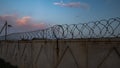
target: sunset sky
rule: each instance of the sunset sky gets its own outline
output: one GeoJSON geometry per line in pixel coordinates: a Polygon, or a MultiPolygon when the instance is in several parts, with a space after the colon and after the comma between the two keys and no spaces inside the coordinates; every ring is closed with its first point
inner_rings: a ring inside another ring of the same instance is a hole
{"type": "Polygon", "coordinates": [[[90,21],[94,21],[104,19],[108,19],[114,17],[119,17],[120,15],[120,0],[0,0],[0,26],[2,26],[3,25],[5,20],[7,20],[9,24],[15,26],[10,29],[12,32],[19,31],[28,31],[37,29],[41,28],[45,28],[51,25],[60,24],[69,24],[82,23],[86,23],[90,21]]]}

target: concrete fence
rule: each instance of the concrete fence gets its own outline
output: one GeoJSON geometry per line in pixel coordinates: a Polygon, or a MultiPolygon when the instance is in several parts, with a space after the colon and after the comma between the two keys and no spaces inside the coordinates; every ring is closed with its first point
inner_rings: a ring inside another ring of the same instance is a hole
{"type": "Polygon", "coordinates": [[[120,68],[120,38],[104,38],[102,39],[74,39],[54,40],[39,40],[21,41],[0,41],[0,58],[4,59],[6,62],[10,62],[11,64],[16,65],[20,68],[120,68]]]}

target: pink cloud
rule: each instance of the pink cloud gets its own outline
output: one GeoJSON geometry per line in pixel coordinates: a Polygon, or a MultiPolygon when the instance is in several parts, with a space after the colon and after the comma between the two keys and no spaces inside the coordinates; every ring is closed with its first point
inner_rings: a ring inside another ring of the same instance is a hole
{"type": "Polygon", "coordinates": [[[53,4],[58,6],[65,7],[75,8],[79,8],[88,9],[89,7],[89,5],[85,3],[77,2],[64,3],[62,2],[54,2],[53,4]]]}
{"type": "Polygon", "coordinates": [[[46,22],[41,21],[43,22],[39,21],[37,21],[33,19],[33,18],[29,16],[25,16],[20,18],[19,15],[2,15],[1,17],[0,15],[0,19],[3,21],[0,21],[1,25],[0,23],[1,29],[6,20],[8,23],[9,24],[11,25],[14,26],[9,29],[12,31],[12,33],[15,32],[23,32],[36,30],[43,29],[48,27],[46,22]]]}
{"type": "Polygon", "coordinates": [[[16,21],[18,17],[18,16],[14,14],[12,15],[2,15],[0,16],[1,22],[0,20],[1,25],[5,23],[5,21],[7,21],[11,24],[16,24],[16,21]]]}
{"type": "Polygon", "coordinates": [[[39,24],[33,24],[33,27],[35,27],[43,29],[47,26],[45,23],[41,23],[39,24]]]}
{"type": "Polygon", "coordinates": [[[24,16],[26,17],[21,17],[23,18],[19,19],[16,21],[18,25],[24,25],[28,24],[29,21],[30,23],[31,17],[29,16],[24,16]]]}

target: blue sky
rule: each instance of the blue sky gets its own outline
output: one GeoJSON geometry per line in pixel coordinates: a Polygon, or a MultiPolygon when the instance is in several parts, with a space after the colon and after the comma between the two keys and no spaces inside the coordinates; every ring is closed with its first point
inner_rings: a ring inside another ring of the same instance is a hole
{"type": "Polygon", "coordinates": [[[60,0],[0,0],[0,9],[1,7],[0,15],[9,14],[19,14],[21,16],[30,16],[35,19],[38,20],[48,21],[49,23],[49,21],[57,24],[61,24],[62,22],[62,24],[67,23],[67,24],[72,23],[85,22],[95,20],[101,18],[115,17],[120,16],[120,13],[117,12],[120,12],[120,8],[119,7],[120,1],[118,0],[63,0],[64,3],[75,2],[80,2],[85,3],[89,5],[89,9],[79,8],[62,7],[52,4],[55,2],[60,2],[60,0]]]}
{"type": "Polygon", "coordinates": [[[86,23],[90,21],[94,21],[98,20],[111,18],[114,17],[119,17],[120,15],[120,7],[119,9],[120,4],[120,0],[0,0],[0,16],[9,15],[16,15],[17,17],[17,19],[22,19],[29,16],[33,20],[38,22],[34,22],[34,24],[39,23],[38,21],[43,22],[43,23],[46,22],[49,24],[71,24],[82,23],[86,23]],[[69,4],[73,3],[72,4],[72,5],[69,4]],[[60,3],[62,2],[63,4],[60,3]]]}

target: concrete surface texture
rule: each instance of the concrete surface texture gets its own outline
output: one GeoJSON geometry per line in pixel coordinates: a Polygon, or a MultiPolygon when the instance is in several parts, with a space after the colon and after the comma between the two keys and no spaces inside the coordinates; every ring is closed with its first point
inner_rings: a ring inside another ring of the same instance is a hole
{"type": "Polygon", "coordinates": [[[120,38],[105,38],[101,39],[77,39],[55,40],[39,40],[19,41],[0,41],[0,58],[4,59],[5,61],[9,62],[13,65],[19,66],[17,67],[20,68],[120,68],[120,38]]]}

